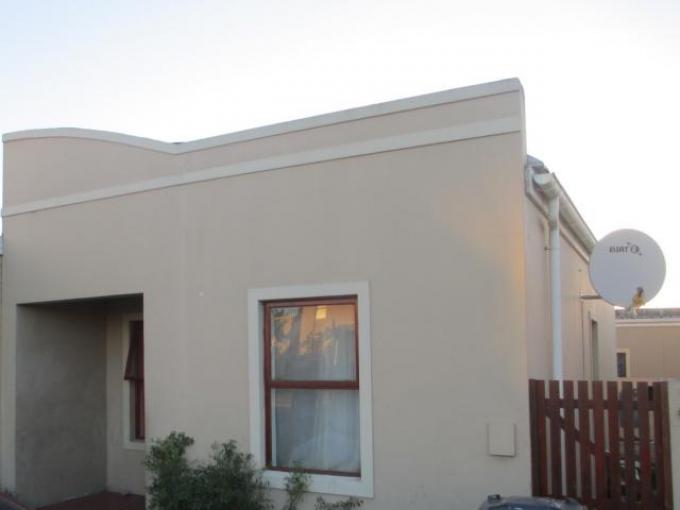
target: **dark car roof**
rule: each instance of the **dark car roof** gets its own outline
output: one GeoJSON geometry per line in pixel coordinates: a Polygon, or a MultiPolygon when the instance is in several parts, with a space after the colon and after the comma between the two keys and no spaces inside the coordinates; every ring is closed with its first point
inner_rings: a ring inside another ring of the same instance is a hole
{"type": "Polygon", "coordinates": [[[489,498],[483,508],[499,510],[550,510],[583,509],[580,505],[573,501],[556,500],[548,498],[526,497],[515,497],[507,497],[489,498]]]}

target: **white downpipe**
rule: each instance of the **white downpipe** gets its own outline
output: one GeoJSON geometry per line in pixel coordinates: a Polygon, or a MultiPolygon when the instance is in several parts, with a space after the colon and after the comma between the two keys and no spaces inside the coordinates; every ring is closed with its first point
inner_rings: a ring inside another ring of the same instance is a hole
{"type": "Polygon", "coordinates": [[[560,236],[559,213],[560,207],[559,196],[555,196],[550,199],[549,204],[549,224],[550,228],[549,239],[551,284],[552,349],[553,371],[553,378],[556,380],[563,380],[563,349],[562,328],[561,287],[560,236]]]}
{"type": "Polygon", "coordinates": [[[560,207],[561,189],[552,174],[534,174],[534,181],[548,200],[549,245],[550,259],[551,305],[552,340],[552,375],[555,380],[563,380],[563,352],[562,319],[561,279],[560,244],[560,207]]]}

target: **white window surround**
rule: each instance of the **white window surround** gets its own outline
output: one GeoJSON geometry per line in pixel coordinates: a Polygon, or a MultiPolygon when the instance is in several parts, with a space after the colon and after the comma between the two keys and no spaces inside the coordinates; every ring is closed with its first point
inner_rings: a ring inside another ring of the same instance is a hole
{"type": "MultiPolygon", "coordinates": [[[[292,286],[252,289],[248,289],[249,378],[250,414],[250,449],[256,463],[262,467],[265,462],[265,433],[264,400],[263,355],[264,344],[263,331],[264,318],[262,302],[272,300],[357,295],[357,304],[359,351],[359,388],[361,477],[356,477],[310,474],[310,492],[362,497],[373,497],[372,395],[369,290],[368,282],[347,283],[292,286]]],[[[266,470],[263,475],[272,488],[283,489],[288,472],[266,470]]]]}
{"type": "MultiPolygon", "coordinates": [[[[130,381],[125,380],[121,375],[122,387],[122,417],[123,421],[122,428],[123,449],[136,450],[145,450],[145,441],[141,440],[132,440],[130,405],[131,398],[130,381]]],[[[130,343],[130,330],[129,323],[133,321],[143,320],[143,314],[138,313],[132,314],[124,314],[121,321],[122,333],[122,339],[121,343],[122,347],[122,374],[124,374],[130,343]]]]}

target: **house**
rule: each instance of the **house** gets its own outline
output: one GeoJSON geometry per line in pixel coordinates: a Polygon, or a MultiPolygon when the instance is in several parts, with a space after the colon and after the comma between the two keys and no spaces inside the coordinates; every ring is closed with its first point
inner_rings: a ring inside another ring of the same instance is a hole
{"type": "Polygon", "coordinates": [[[421,96],[185,143],[169,143],[113,133],[68,128],[16,132],[4,136],[4,274],[2,296],[0,483],[35,506],[101,490],[144,493],[145,477],[141,462],[149,441],[179,429],[194,437],[193,458],[206,458],[213,442],[234,439],[262,465],[273,488],[280,488],[292,461],[312,471],[311,491],[366,499],[366,509],[475,507],[488,493],[530,493],[528,378],[614,378],[614,309],[602,302],[580,299],[590,293],[586,264],[595,239],[555,176],[525,151],[524,95],[519,81],[512,79],[421,96]]]}
{"type": "Polygon", "coordinates": [[[644,308],[634,312],[623,310],[616,310],[617,376],[623,378],[658,380],[672,378],[680,378],[680,308],[644,308]]]}

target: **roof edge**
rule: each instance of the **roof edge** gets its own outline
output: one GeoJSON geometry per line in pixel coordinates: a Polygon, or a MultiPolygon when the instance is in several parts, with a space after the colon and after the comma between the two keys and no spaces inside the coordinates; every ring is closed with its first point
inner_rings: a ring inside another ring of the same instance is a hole
{"type": "Polygon", "coordinates": [[[168,154],[180,154],[198,151],[236,143],[358,120],[444,104],[513,92],[523,92],[522,85],[517,77],[498,81],[468,86],[380,103],[284,122],[186,142],[168,142],[120,133],[106,131],[68,127],[26,130],[7,133],[2,136],[3,143],[15,141],[46,138],[76,138],[121,144],[168,154]]]}
{"type": "Polygon", "coordinates": [[[543,214],[547,214],[546,207],[546,196],[538,190],[534,180],[534,176],[551,176],[557,188],[560,202],[560,224],[571,232],[587,256],[591,254],[597,242],[596,237],[555,173],[549,171],[541,160],[527,154],[525,180],[525,192],[530,200],[539,202],[540,206],[535,202],[543,214]]]}

